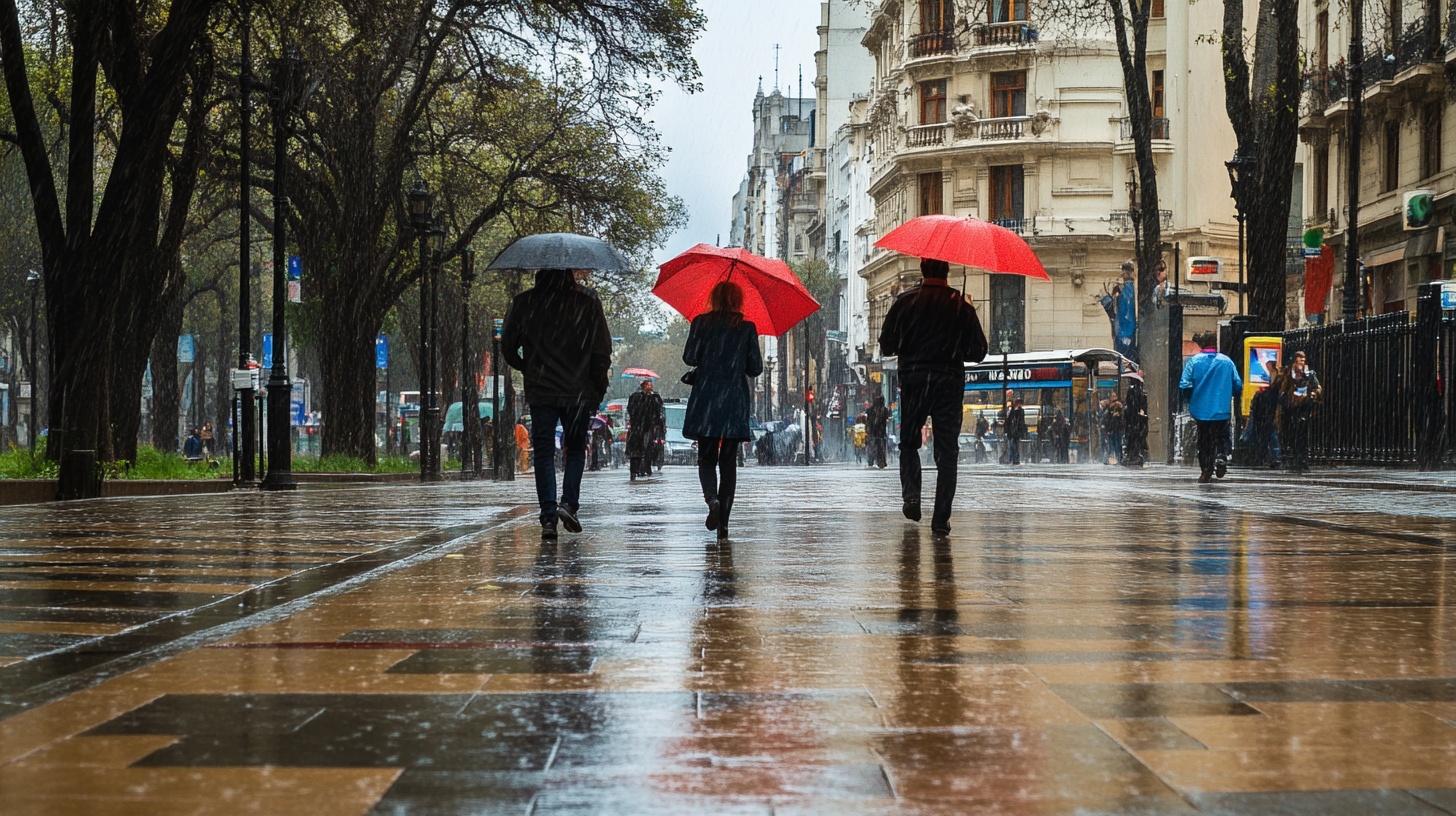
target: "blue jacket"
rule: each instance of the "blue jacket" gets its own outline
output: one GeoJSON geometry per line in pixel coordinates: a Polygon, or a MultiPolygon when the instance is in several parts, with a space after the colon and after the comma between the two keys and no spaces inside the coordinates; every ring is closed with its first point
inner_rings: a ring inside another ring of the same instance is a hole
{"type": "Polygon", "coordinates": [[[1214,351],[1205,350],[1186,361],[1179,384],[1180,389],[1189,398],[1189,410],[1194,419],[1206,421],[1227,420],[1231,418],[1231,403],[1235,393],[1244,385],[1231,358],[1214,351]]]}
{"type": "Polygon", "coordinates": [[[681,433],[687,438],[697,440],[715,439],[744,440],[753,439],[749,423],[752,396],[750,379],[763,373],[756,326],[740,316],[709,312],[695,317],[690,326],[689,334],[682,361],[697,368],[681,433]]]}

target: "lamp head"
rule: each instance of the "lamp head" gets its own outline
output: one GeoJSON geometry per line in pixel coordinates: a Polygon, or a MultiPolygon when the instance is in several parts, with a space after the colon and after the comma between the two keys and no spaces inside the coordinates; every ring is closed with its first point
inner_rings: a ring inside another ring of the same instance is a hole
{"type": "Polygon", "coordinates": [[[417,178],[407,192],[408,208],[411,225],[417,233],[423,235],[429,230],[432,223],[433,197],[426,182],[421,178],[417,178]]]}
{"type": "Polygon", "coordinates": [[[35,284],[40,282],[42,276],[35,270],[30,270],[26,279],[28,283],[35,284]]]}
{"type": "Polygon", "coordinates": [[[463,282],[467,284],[472,284],[476,277],[474,262],[475,252],[472,245],[468,245],[461,250],[461,277],[463,282]]]}

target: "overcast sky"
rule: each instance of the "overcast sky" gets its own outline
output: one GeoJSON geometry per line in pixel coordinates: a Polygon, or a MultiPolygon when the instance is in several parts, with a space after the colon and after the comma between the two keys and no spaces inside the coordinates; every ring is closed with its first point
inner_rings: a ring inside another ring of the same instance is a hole
{"type": "Polygon", "coordinates": [[[665,146],[672,150],[663,173],[670,193],[683,199],[689,211],[689,225],[672,237],[658,255],[658,264],[695,244],[729,240],[731,200],[745,172],[747,156],[752,146],[752,102],[762,75],[765,94],[774,88],[775,43],[780,44],[780,87],[787,96],[797,95],[799,65],[803,66],[805,95],[811,97],[821,0],[697,0],[708,20],[694,52],[702,72],[703,92],[689,95],[675,88],[665,90],[653,116],[665,146]]]}

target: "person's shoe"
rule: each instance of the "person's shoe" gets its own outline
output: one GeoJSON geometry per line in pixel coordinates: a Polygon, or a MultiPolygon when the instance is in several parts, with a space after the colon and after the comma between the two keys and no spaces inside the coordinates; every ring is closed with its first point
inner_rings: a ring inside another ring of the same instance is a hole
{"type": "Polygon", "coordinates": [[[553,540],[558,538],[557,524],[555,520],[544,520],[541,524],[541,537],[544,539],[549,539],[553,540]]]}
{"type": "Polygon", "coordinates": [[[556,512],[557,517],[563,526],[568,532],[575,533],[581,533],[583,528],[575,513],[570,509],[563,505],[558,505],[556,512]]]}
{"type": "Polygon", "coordinates": [[[721,542],[727,541],[729,536],[727,524],[722,524],[717,527],[717,540],[721,542]]]}
{"type": "Polygon", "coordinates": [[[902,506],[902,512],[905,518],[916,522],[920,521],[922,517],[919,498],[915,499],[904,499],[902,506]]]}
{"type": "Polygon", "coordinates": [[[1201,473],[1197,481],[1201,484],[1212,483],[1212,473],[1206,471],[1201,473]]]}
{"type": "Polygon", "coordinates": [[[709,504],[708,513],[705,522],[706,529],[711,531],[719,529],[719,523],[721,512],[721,504],[719,500],[713,499],[709,504]]]}
{"type": "Polygon", "coordinates": [[[1215,461],[1215,474],[1217,478],[1221,479],[1225,477],[1227,472],[1227,462],[1221,457],[1215,461]]]}
{"type": "Polygon", "coordinates": [[[932,525],[931,529],[933,537],[942,538],[948,537],[950,534],[950,528],[948,524],[943,525],[932,525]]]}

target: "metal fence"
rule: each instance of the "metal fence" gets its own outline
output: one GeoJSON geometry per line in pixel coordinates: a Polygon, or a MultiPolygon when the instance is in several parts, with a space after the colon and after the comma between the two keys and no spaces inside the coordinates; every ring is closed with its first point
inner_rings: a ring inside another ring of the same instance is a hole
{"type": "Polygon", "coordinates": [[[1283,333],[1283,352],[1286,362],[1297,351],[1304,351],[1323,388],[1323,400],[1310,421],[1309,457],[1312,462],[1338,465],[1413,466],[1422,461],[1421,445],[1440,447],[1436,460],[1446,466],[1456,465],[1456,397],[1451,386],[1456,370],[1456,311],[1447,311],[1423,327],[1409,312],[1400,312],[1283,333]],[[1434,433],[1424,424],[1434,415],[1445,433],[1434,433]],[[1438,396],[1436,382],[1443,386],[1438,396]]]}

